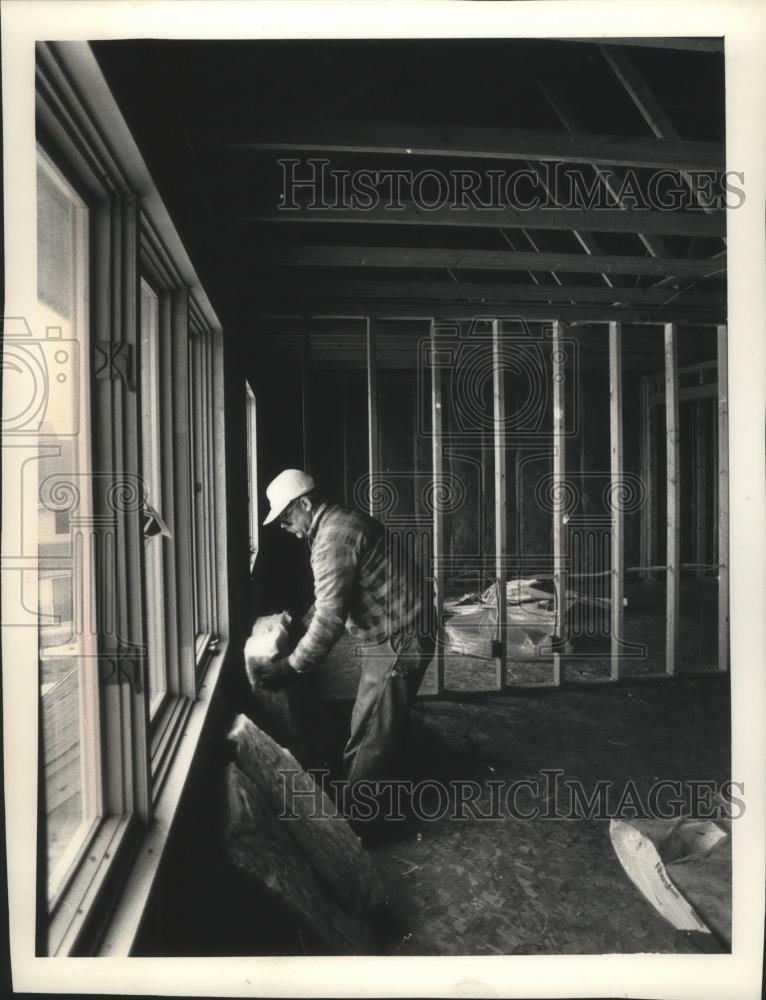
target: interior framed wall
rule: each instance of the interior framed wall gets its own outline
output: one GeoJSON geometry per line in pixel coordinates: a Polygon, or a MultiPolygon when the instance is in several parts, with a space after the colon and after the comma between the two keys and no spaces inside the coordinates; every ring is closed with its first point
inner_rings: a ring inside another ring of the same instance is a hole
{"type": "MultiPolygon", "coordinates": [[[[725,522],[719,498],[725,489],[725,457],[719,444],[718,419],[725,420],[725,385],[717,377],[726,339],[726,327],[704,329],[659,323],[629,326],[619,321],[582,325],[507,318],[409,323],[361,317],[350,330],[329,318],[304,320],[294,338],[301,357],[301,379],[293,397],[292,413],[303,414],[305,393],[310,393],[311,420],[295,417],[296,428],[311,439],[296,445],[296,456],[311,455],[310,467],[334,501],[358,506],[384,521],[391,530],[416,530],[427,549],[428,572],[436,584],[437,616],[443,620],[445,603],[459,594],[496,589],[500,623],[490,639],[493,660],[476,665],[470,684],[480,690],[621,681],[624,677],[671,676],[682,658],[684,672],[726,670],[725,559],[718,559],[725,522]],[[557,628],[534,667],[508,671],[508,638],[514,634],[504,597],[508,582],[533,577],[551,579],[557,628]],[[681,599],[696,577],[708,596],[715,583],[718,631],[702,663],[697,652],[688,648],[690,602],[681,599]],[[644,637],[649,613],[658,621],[663,644],[647,649],[644,637]],[[656,585],[648,605],[634,590],[638,580],[656,585]]],[[[436,696],[470,682],[459,679],[465,662],[442,641],[425,690],[436,696]]],[[[276,367],[296,358],[289,341],[270,357],[276,367]]]]}

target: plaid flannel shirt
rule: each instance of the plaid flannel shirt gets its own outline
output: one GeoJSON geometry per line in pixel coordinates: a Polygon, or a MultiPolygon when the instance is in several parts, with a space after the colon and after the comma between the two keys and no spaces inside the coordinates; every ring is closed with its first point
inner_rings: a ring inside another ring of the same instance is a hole
{"type": "Polygon", "coordinates": [[[290,664],[300,673],[310,671],[329,651],[346,629],[363,644],[376,644],[400,633],[426,632],[431,616],[427,607],[429,600],[429,581],[424,578],[419,566],[392,557],[392,538],[378,521],[358,511],[322,503],[308,532],[315,595],[314,612],[307,631],[289,658],[290,664]]]}

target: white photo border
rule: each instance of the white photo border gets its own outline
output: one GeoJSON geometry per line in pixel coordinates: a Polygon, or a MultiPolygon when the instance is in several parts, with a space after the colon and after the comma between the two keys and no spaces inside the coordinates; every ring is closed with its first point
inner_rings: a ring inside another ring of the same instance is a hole
{"type": "MultiPolygon", "coordinates": [[[[253,996],[483,996],[538,997],[619,995],[652,998],[760,998],[766,861],[764,780],[766,680],[766,506],[764,437],[766,406],[766,75],[762,70],[766,37],[766,7],[755,2],[588,2],[358,2],[276,2],[192,0],[93,0],[3,0],[2,43],[6,315],[24,315],[34,295],[34,41],[123,38],[252,39],[284,38],[724,36],[726,61],[727,168],[745,172],[746,205],[728,213],[729,368],[731,577],[732,778],[745,784],[746,814],[737,821],[734,839],[733,947],[730,955],[644,955],[399,958],[393,957],[341,958],[34,958],[35,801],[29,793],[36,766],[37,673],[28,667],[38,654],[16,629],[3,635],[4,754],[11,949],[14,990],[21,992],[253,996]]],[[[5,492],[2,514],[10,525],[14,512],[5,492]]],[[[3,594],[3,621],[9,621],[8,593],[3,594]]]]}

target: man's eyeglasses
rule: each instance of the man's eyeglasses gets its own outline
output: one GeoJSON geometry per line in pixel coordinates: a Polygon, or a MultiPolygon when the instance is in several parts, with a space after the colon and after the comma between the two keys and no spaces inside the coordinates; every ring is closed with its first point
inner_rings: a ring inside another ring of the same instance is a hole
{"type": "Polygon", "coordinates": [[[291,519],[291,515],[298,505],[300,498],[297,498],[291,502],[287,507],[279,516],[279,520],[280,524],[288,524],[291,519]]]}

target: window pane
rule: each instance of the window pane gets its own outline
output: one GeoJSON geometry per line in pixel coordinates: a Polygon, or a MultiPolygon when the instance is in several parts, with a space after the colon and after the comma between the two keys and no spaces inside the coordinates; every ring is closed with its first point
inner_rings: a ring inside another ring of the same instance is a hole
{"type": "Polygon", "coordinates": [[[38,310],[35,318],[46,379],[45,411],[39,429],[38,493],[39,635],[49,900],[60,890],[100,811],[100,777],[96,622],[92,600],[95,590],[91,562],[92,519],[90,433],[88,297],[87,269],[88,209],[42,153],[38,156],[37,194],[38,310]]]}
{"type": "Polygon", "coordinates": [[[210,493],[209,486],[210,464],[208,428],[209,416],[209,403],[206,388],[208,376],[206,360],[206,339],[204,334],[196,333],[189,341],[190,460],[192,476],[192,513],[194,622],[198,654],[204,645],[203,638],[211,633],[212,627],[211,592],[212,582],[212,552],[210,544],[211,519],[209,505],[210,493]]]}
{"type": "MultiPolygon", "coordinates": [[[[142,425],[142,471],[146,497],[153,510],[162,516],[161,460],[159,415],[160,411],[159,317],[159,298],[146,281],[141,280],[141,391],[142,425]]],[[[167,687],[167,666],[164,629],[163,548],[163,536],[159,531],[159,523],[153,522],[149,527],[145,541],[145,582],[150,702],[150,715],[154,716],[161,707],[167,687]]]]}
{"type": "Polygon", "coordinates": [[[257,479],[257,449],[256,426],[256,400],[250,385],[246,383],[247,458],[248,503],[250,534],[249,540],[250,546],[250,572],[252,573],[258,550],[259,533],[257,479]]]}
{"type": "Polygon", "coordinates": [[[188,391],[189,413],[189,445],[190,451],[189,464],[191,479],[191,517],[192,539],[192,568],[193,619],[195,638],[201,631],[199,599],[198,562],[199,536],[199,527],[198,523],[200,496],[198,489],[197,435],[197,421],[195,379],[195,364],[196,352],[191,338],[188,344],[188,391]]]}
{"type": "Polygon", "coordinates": [[[204,340],[205,360],[205,377],[204,392],[206,401],[205,416],[205,444],[204,479],[206,487],[206,507],[205,530],[207,553],[207,575],[208,633],[215,634],[218,630],[218,623],[215,577],[216,570],[215,563],[214,531],[215,523],[214,466],[214,454],[212,344],[210,336],[206,335],[204,340]]]}

